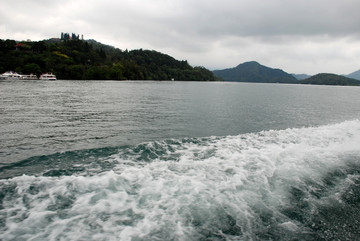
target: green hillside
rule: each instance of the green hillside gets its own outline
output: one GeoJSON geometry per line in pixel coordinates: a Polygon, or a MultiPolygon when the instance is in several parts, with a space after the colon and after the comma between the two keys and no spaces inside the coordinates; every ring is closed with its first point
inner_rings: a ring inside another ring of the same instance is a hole
{"type": "Polygon", "coordinates": [[[185,61],[179,61],[168,55],[152,50],[144,50],[140,49],[131,51],[123,50],[99,43],[93,40],[67,40],[53,39],[35,42],[17,42],[13,40],[0,40],[0,73],[11,70],[24,74],[28,74],[33,73],[39,75],[46,72],[52,72],[60,79],[99,80],[172,80],[170,79],[189,81],[211,81],[216,79],[212,72],[202,67],[192,67],[185,61]]]}
{"type": "Polygon", "coordinates": [[[321,73],[304,80],[303,80],[299,83],[303,84],[307,84],[326,85],[341,85],[352,86],[356,86],[360,85],[360,81],[359,81],[355,79],[348,78],[340,75],[324,73],[321,73]]]}
{"type": "Polygon", "coordinates": [[[213,71],[215,75],[222,78],[226,81],[247,82],[270,83],[298,83],[297,79],[293,76],[279,69],[273,69],[262,65],[254,61],[246,62],[237,66],[238,67],[221,70],[217,70],[213,71]]]}

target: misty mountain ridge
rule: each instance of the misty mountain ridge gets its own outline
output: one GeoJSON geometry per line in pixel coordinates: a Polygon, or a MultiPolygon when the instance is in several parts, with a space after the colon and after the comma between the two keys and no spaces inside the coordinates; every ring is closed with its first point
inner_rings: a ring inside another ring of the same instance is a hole
{"type": "Polygon", "coordinates": [[[246,62],[241,64],[233,68],[218,70],[213,71],[214,75],[221,78],[226,81],[243,82],[271,83],[298,83],[298,80],[292,75],[287,73],[280,69],[275,69],[264,66],[255,61],[246,62]]]}
{"type": "Polygon", "coordinates": [[[293,76],[298,80],[303,80],[311,77],[311,75],[303,74],[296,74],[292,73],[293,76]]]}
{"type": "Polygon", "coordinates": [[[355,79],[360,80],[360,70],[356,71],[350,74],[346,75],[346,77],[355,79]]]}

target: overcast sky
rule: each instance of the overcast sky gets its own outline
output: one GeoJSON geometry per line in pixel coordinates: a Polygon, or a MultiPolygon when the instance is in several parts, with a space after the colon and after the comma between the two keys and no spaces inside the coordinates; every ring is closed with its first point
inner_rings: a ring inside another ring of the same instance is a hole
{"type": "Polygon", "coordinates": [[[92,39],[122,49],[136,49],[140,48],[155,50],[168,54],[179,60],[187,60],[193,66],[203,66],[212,70],[234,67],[241,63],[254,60],[264,65],[274,68],[280,68],[290,73],[299,73],[314,74],[322,72],[341,74],[348,74],[360,69],[360,0],[213,0],[94,0],[2,0],[0,10],[0,39],[30,40],[34,41],[60,36],[61,32],[83,34],[85,39],[92,39]]]}

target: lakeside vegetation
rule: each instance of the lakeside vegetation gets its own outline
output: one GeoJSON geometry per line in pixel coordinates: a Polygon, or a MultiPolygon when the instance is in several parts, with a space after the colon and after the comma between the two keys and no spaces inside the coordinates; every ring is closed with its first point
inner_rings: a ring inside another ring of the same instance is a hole
{"type": "Polygon", "coordinates": [[[220,80],[214,76],[212,72],[203,67],[191,67],[186,60],[179,61],[168,55],[152,50],[123,50],[99,43],[93,40],[67,40],[53,39],[35,42],[27,41],[17,42],[14,40],[0,40],[0,73],[11,70],[24,74],[35,74],[38,76],[42,73],[50,72],[55,73],[58,79],[81,80],[166,80],[203,81],[209,81],[220,80]]]}
{"type": "Polygon", "coordinates": [[[358,86],[360,85],[360,81],[355,79],[349,78],[342,76],[334,74],[324,73],[322,73],[300,81],[301,84],[307,84],[326,85],[334,85],[353,86],[358,86]]]}

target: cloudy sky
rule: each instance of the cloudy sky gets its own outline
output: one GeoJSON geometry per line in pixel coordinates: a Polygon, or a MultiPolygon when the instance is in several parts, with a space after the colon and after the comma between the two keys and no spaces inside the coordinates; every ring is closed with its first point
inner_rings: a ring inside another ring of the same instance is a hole
{"type": "Polygon", "coordinates": [[[233,67],[241,63],[254,60],[269,67],[280,68],[290,73],[301,73],[314,74],[322,72],[341,74],[348,74],[360,69],[360,0],[208,0],[65,0],[2,0],[0,11],[0,38],[22,40],[30,39],[34,41],[60,36],[60,32],[83,34],[85,39],[92,39],[122,49],[135,49],[139,48],[156,50],[170,55],[180,60],[187,60],[192,66],[203,66],[212,70],[233,67]]]}

